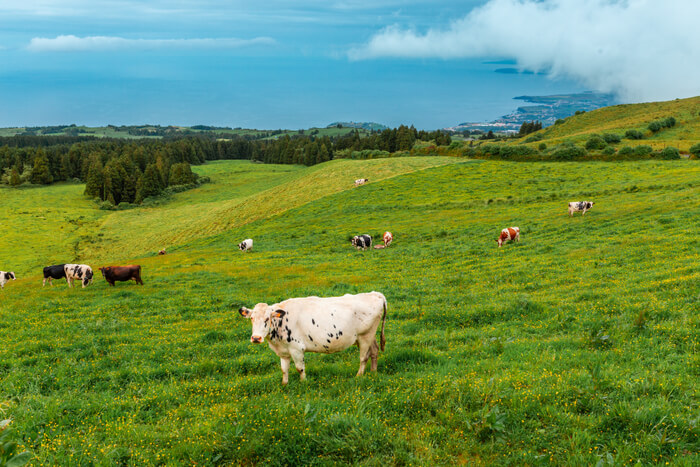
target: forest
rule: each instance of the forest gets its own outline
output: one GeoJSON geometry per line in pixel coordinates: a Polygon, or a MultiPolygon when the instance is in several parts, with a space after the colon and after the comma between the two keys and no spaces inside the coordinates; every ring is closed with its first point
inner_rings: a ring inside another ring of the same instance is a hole
{"type": "Polygon", "coordinates": [[[129,140],[80,136],[40,136],[22,135],[0,138],[0,159],[1,183],[12,186],[27,184],[47,185],[61,180],[86,183],[85,194],[114,206],[124,203],[140,204],[148,198],[156,197],[169,187],[191,187],[205,181],[192,172],[191,166],[211,160],[240,159],[279,164],[313,165],[367,150],[393,152],[410,150],[417,141],[433,141],[437,145],[449,145],[451,141],[449,134],[439,131],[418,131],[413,127],[402,126],[363,136],[357,131],[338,137],[306,135],[284,135],[275,139],[256,139],[228,135],[226,140],[211,134],[174,138],[129,140]]]}

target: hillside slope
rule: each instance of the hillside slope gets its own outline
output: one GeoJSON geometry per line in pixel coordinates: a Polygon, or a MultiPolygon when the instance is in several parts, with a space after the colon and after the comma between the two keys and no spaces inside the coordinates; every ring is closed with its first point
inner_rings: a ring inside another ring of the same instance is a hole
{"type": "Polygon", "coordinates": [[[625,140],[625,144],[634,145],[647,144],[657,149],[667,146],[674,146],[685,152],[694,144],[700,142],[700,96],[670,101],[636,104],[626,104],[602,108],[567,118],[563,122],[544,129],[538,132],[546,143],[559,143],[564,141],[583,142],[594,134],[612,133],[623,136],[627,130],[638,130],[644,134],[644,140],[625,140]],[[678,123],[672,128],[664,129],[655,134],[646,129],[650,122],[673,116],[678,123]]]}
{"type": "MultiPolygon", "coordinates": [[[[651,161],[611,163],[520,163],[450,159],[385,159],[366,163],[343,161],[312,169],[233,163],[204,167],[219,182],[179,196],[139,218],[138,210],[119,212],[82,211],[86,225],[112,225],[93,257],[127,258],[139,243],[179,237],[182,242],[170,255],[140,257],[145,285],[124,282],[110,288],[99,275],[89,288],[41,287],[39,275],[21,277],[0,291],[0,385],[5,416],[12,417],[19,448],[31,450],[36,465],[528,465],[662,464],[697,465],[700,461],[698,414],[700,363],[700,242],[696,233],[700,227],[700,167],[688,161],[651,161]],[[359,359],[355,347],[333,355],[306,354],[308,380],[302,384],[295,373],[282,388],[278,359],[266,346],[250,344],[251,324],[235,312],[240,306],[310,295],[326,296],[379,290],[387,296],[386,351],[379,356],[379,372],[355,379],[359,359]],[[378,234],[392,230],[395,242],[384,250],[355,251],[347,241],[352,234],[378,234]],[[522,241],[499,248],[494,243],[501,227],[520,226],[522,241]],[[585,216],[568,217],[567,202],[584,198],[597,203],[585,216]],[[235,242],[249,236],[257,242],[252,253],[237,252],[235,242]],[[348,190],[345,177],[383,180],[348,190]],[[180,233],[191,218],[193,235],[180,233]]],[[[29,247],[15,242],[16,251],[1,251],[0,267],[35,264],[37,254],[61,246],[59,214],[74,216],[82,202],[70,186],[2,192],[2,206],[49,214],[46,220],[26,216],[15,222],[1,209],[0,239],[26,235],[29,247]]]]}

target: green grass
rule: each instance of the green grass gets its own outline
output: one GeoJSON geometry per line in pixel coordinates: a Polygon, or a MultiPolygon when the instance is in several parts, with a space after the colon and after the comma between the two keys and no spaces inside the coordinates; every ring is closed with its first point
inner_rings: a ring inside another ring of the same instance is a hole
{"type": "Polygon", "coordinates": [[[628,104],[606,107],[567,118],[564,122],[544,129],[538,132],[544,139],[530,144],[536,148],[542,141],[549,145],[569,141],[582,144],[591,136],[595,134],[613,133],[624,137],[626,130],[638,130],[644,134],[644,140],[623,140],[617,147],[624,146],[650,145],[655,151],[671,145],[687,153],[690,147],[700,141],[700,97],[669,101],[635,104],[628,104]],[[669,129],[664,129],[655,134],[647,129],[648,123],[673,116],[677,121],[677,125],[669,129]]]}
{"type": "Polygon", "coordinates": [[[589,465],[599,463],[697,465],[700,460],[698,385],[700,330],[699,168],[693,161],[604,163],[514,163],[436,158],[397,158],[366,161],[336,161],[309,168],[222,162],[200,167],[215,183],[177,195],[159,207],[117,212],[99,211],[80,195],[79,185],[60,185],[37,189],[0,190],[0,231],[6,246],[0,253],[0,269],[17,271],[19,278],[0,291],[0,386],[22,448],[32,450],[37,465],[273,464],[360,464],[589,465]],[[283,388],[278,358],[266,347],[249,344],[250,324],[234,311],[240,306],[310,295],[339,295],[373,290],[384,292],[389,302],[386,351],[379,356],[379,372],[357,379],[357,349],[331,355],[307,354],[307,382],[294,374],[283,388]],[[137,262],[143,266],[144,287],[124,282],[111,289],[100,277],[87,289],[41,288],[40,265],[72,259],[60,255],[72,246],[83,261],[137,262]],[[357,252],[348,244],[350,234],[393,232],[395,241],[389,249],[357,252]],[[520,226],[521,242],[498,249],[494,240],[503,226],[520,226]],[[597,203],[586,216],[567,217],[567,201],[590,199],[597,203]],[[240,254],[235,245],[247,236],[256,240],[254,253],[240,254]],[[152,255],[167,240],[175,246],[164,258],[152,255]],[[68,221],[81,216],[88,238],[68,221]],[[364,175],[371,183],[355,189],[351,181],[364,175]]]}

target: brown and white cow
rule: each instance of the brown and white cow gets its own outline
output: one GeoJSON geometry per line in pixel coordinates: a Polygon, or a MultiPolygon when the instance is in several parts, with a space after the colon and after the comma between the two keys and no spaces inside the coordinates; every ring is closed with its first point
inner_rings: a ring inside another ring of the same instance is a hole
{"type": "Polygon", "coordinates": [[[82,264],[65,264],[64,267],[65,276],[69,287],[73,287],[73,283],[76,278],[82,282],[82,288],[84,288],[92,282],[93,276],[93,272],[90,266],[82,264]]]}
{"type": "Polygon", "coordinates": [[[158,255],[166,255],[167,253],[166,254],[166,249],[164,248],[158,251],[158,255]]]}
{"type": "Polygon", "coordinates": [[[589,210],[590,210],[595,203],[588,201],[582,201],[578,202],[570,202],[568,205],[568,210],[570,217],[576,212],[582,211],[582,217],[589,210]]]}
{"type": "Polygon", "coordinates": [[[293,298],[271,305],[259,303],[251,310],[245,307],[240,307],[239,312],[243,317],[251,319],[252,325],[251,342],[255,344],[263,343],[267,337],[269,346],[280,359],[283,376],[282,383],[287,385],[290,360],[293,360],[302,381],[306,379],[304,352],[333,353],[344,350],[353,345],[358,345],[360,353],[360,364],[357,376],[364,374],[367,361],[371,358],[371,370],[376,372],[379,347],[383,351],[385,346],[384,327],[387,305],[386,297],[378,291],[353,295],[347,294],[341,297],[321,298],[317,297],[293,298]],[[376,341],[376,332],[381,320],[382,325],[379,346],[376,341]]]}
{"type": "Polygon", "coordinates": [[[0,289],[3,289],[5,284],[6,283],[10,280],[16,280],[16,276],[15,276],[14,272],[10,272],[0,271],[0,289]]]}
{"type": "Polygon", "coordinates": [[[108,266],[99,268],[103,276],[111,286],[115,286],[115,281],[128,281],[132,279],[138,284],[143,285],[140,274],[141,270],[141,265],[129,265],[127,266],[108,266]]]}
{"type": "Polygon", "coordinates": [[[496,240],[500,249],[501,245],[505,242],[510,241],[514,241],[519,242],[520,231],[519,227],[510,227],[502,230],[500,235],[498,239],[496,240]]]}
{"type": "Polygon", "coordinates": [[[391,232],[387,231],[383,234],[383,239],[385,247],[389,247],[389,246],[393,240],[393,236],[391,232]]]}
{"type": "Polygon", "coordinates": [[[355,180],[355,186],[357,187],[363,185],[368,182],[369,182],[369,179],[363,178],[364,179],[359,179],[355,180]]]}

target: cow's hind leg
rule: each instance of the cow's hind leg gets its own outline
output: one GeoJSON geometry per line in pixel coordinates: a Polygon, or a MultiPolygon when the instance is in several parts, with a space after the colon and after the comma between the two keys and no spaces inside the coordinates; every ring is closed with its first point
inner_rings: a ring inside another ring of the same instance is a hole
{"type": "Polygon", "coordinates": [[[358,345],[360,352],[360,365],[356,376],[362,376],[364,373],[367,361],[370,359],[372,349],[372,345],[376,345],[373,334],[370,341],[367,337],[369,336],[358,336],[358,345]]]}
{"type": "Polygon", "coordinates": [[[379,351],[379,347],[376,341],[376,340],[372,342],[372,345],[370,349],[371,365],[371,371],[376,372],[377,370],[377,364],[379,351]]]}
{"type": "Polygon", "coordinates": [[[283,386],[288,384],[288,377],[290,365],[290,358],[288,357],[281,357],[280,360],[281,364],[281,368],[283,375],[282,382],[283,386]]]}
{"type": "Polygon", "coordinates": [[[290,350],[291,356],[294,362],[296,368],[300,375],[300,380],[303,381],[306,379],[305,367],[304,352],[301,350],[290,350]]]}

